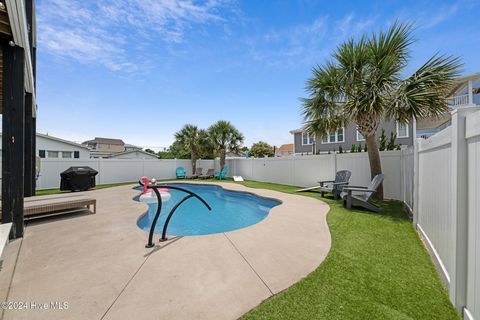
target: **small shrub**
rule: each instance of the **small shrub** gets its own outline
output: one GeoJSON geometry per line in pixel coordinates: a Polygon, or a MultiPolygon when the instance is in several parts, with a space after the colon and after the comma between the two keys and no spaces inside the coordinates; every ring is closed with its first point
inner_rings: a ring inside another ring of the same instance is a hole
{"type": "Polygon", "coordinates": [[[391,131],[389,142],[388,140],[387,148],[385,149],[390,150],[396,150],[398,146],[397,147],[396,140],[396,134],[395,134],[392,132],[391,131]]]}
{"type": "Polygon", "coordinates": [[[385,130],[382,128],[380,137],[379,138],[379,151],[385,151],[386,149],[387,143],[387,139],[385,134],[385,130]]]}
{"type": "Polygon", "coordinates": [[[354,144],[352,144],[350,151],[351,153],[355,153],[356,151],[356,145],[354,144]]]}

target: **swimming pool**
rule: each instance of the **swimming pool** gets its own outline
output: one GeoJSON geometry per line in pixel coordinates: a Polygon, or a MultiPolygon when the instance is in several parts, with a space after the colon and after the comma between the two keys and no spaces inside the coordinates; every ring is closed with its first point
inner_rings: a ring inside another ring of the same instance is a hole
{"type": "MultiPolygon", "coordinates": [[[[190,198],[179,207],[174,214],[171,219],[168,226],[167,234],[173,236],[180,236],[203,235],[225,232],[247,227],[257,223],[264,219],[268,216],[270,209],[280,204],[278,200],[260,197],[250,193],[226,190],[219,186],[211,185],[175,183],[170,185],[181,187],[193,192],[197,194],[201,197],[211,206],[212,210],[210,212],[197,198],[190,198]]],[[[170,189],[171,198],[162,204],[162,210],[155,229],[155,233],[161,234],[167,216],[174,205],[185,197],[187,194],[181,191],[170,189]]],[[[157,203],[148,203],[149,211],[138,220],[138,226],[145,231],[149,231],[157,209],[157,203]]]]}

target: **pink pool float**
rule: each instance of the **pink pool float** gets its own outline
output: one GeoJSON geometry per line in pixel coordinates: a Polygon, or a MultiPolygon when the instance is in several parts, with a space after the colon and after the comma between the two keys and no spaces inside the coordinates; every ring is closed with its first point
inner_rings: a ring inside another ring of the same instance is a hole
{"type": "MultiPolygon", "coordinates": [[[[140,202],[150,203],[154,203],[158,202],[158,198],[153,190],[148,188],[149,185],[154,186],[156,185],[156,179],[152,178],[151,181],[148,177],[144,176],[140,178],[140,180],[143,185],[143,190],[139,198],[140,202]]],[[[161,198],[163,202],[167,201],[171,198],[171,194],[169,193],[167,188],[158,188],[161,198]]]]}

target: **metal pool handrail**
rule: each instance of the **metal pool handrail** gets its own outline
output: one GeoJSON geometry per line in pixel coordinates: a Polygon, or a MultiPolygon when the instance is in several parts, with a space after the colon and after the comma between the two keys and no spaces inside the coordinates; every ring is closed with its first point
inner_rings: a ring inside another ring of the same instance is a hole
{"type": "MultiPolygon", "coordinates": [[[[211,208],[205,200],[193,192],[189,190],[179,187],[167,185],[155,185],[153,186],[147,185],[147,188],[152,189],[155,193],[158,199],[158,203],[157,210],[150,229],[149,235],[148,242],[145,246],[146,248],[150,248],[154,246],[153,240],[153,236],[154,230],[160,214],[162,206],[162,202],[160,193],[157,188],[165,188],[177,190],[182,191],[188,194],[172,208],[167,218],[162,231],[162,236],[161,241],[167,240],[166,235],[167,228],[171,218],[177,208],[187,200],[193,197],[199,199],[211,212],[211,208]]],[[[140,180],[139,183],[141,186],[145,186],[140,180]]]]}

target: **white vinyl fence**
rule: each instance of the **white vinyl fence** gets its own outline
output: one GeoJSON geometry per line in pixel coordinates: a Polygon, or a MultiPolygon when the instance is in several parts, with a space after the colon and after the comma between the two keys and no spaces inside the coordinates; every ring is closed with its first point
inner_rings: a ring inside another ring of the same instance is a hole
{"type": "MultiPolygon", "coordinates": [[[[43,189],[58,188],[60,185],[60,173],[72,166],[88,166],[98,171],[96,178],[96,183],[101,184],[138,181],[141,176],[147,176],[151,178],[164,179],[168,179],[175,178],[176,167],[184,167],[188,175],[192,174],[191,160],[169,160],[147,159],[42,159],[40,175],[37,184],[37,189],[43,189]]],[[[199,160],[198,163],[204,170],[214,167],[214,160],[199,160]]]]}
{"type": "MultiPolygon", "coordinates": [[[[341,170],[350,170],[352,174],[350,182],[353,185],[368,185],[371,179],[367,152],[357,153],[327,154],[302,156],[295,156],[276,158],[236,158],[229,163],[233,175],[239,175],[248,180],[252,180],[304,187],[317,186],[320,180],[334,180],[336,171],[341,170]]],[[[390,151],[381,152],[382,169],[385,174],[384,190],[386,198],[403,200],[412,205],[413,201],[413,150],[407,148],[406,150],[390,151]],[[411,170],[411,173],[405,175],[403,170],[411,170]]]]}
{"type": "Polygon", "coordinates": [[[452,125],[426,140],[418,141],[414,158],[416,158],[415,167],[414,222],[438,264],[449,291],[451,300],[459,311],[463,313],[465,319],[480,319],[480,198],[480,112],[477,106],[456,109],[452,114],[452,125]]]}

